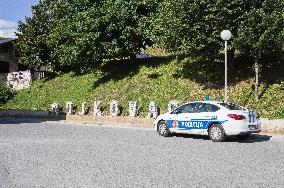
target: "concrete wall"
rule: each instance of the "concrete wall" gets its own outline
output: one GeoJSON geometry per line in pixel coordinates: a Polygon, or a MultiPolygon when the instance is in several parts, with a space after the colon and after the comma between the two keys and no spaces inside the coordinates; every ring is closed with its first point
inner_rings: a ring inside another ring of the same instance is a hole
{"type": "Polygon", "coordinates": [[[280,119],[276,120],[270,120],[266,118],[261,118],[260,121],[261,119],[262,128],[263,132],[278,133],[283,133],[284,135],[284,120],[280,119]]]}

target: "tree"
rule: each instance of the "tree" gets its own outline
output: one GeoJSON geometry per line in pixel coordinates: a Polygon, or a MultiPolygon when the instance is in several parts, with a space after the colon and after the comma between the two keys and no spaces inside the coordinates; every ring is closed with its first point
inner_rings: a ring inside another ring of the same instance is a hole
{"type": "Polygon", "coordinates": [[[26,17],[26,23],[20,22],[18,24],[18,33],[15,34],[18,36],[17,45],[21,53],[20,62],[23,64],[35,69],[45,65],[49,63],[51,58],[51,48],[47,44],[48,37],[50,29],[49,24],[51,19],[47,5],[44,1],[40,1],[38,5],[32,6],[32,17],[26,17]]]}
{"type": "Polygon", "coordinates": [[[248,0],[241,0],[243,1],[236,0],[232,1],[226,0],[214,0],[210,1],[202,0],[192,0],[188,1],[178,0],[168,0],[163,2],[159,5],[157,13],[154,17],[153,25],[154,25],[156,40],[159,45],[168,51],[180,54],[200,55],[210,58],[211,57],[215,57],[219,54],[220,50],[223,46],[223,42],[220,37],[221,30],[230,29],[233,35],[236,35],[239,25],[245,18],[242,13],[249,11],[251,2],[248,0]]]}
{"type": "Polygon", "coordinates": [[[134,1],[126,0],[103,0],[99,1],[87,0],[63,0],[59,1],[43,0],[33,8],[33,16],[26,19],[27,24],[19,23],[19,40],[18,44],[22,53],[22,61],[31,66],[36,66],[50,64],[54,70],[68,71],[71,70],[84,71],[100,66],[101,62],[114,59],[128,58],[139,51],[145,44],[148,40],[146,34],[147,20],[149,12],[153,11],[154,0],[134,1]]]}
{"type": "Polygon", "coordinates": [[[283,50],[283,43],[284,27],[283,20],[284,0],[256,0],[252,1],[246,0],[214,0],[210,1],[202,0],[192,0],[188,1],[178,0],[166,0],[159,5],[157,13],[153,18],[153,24],[157,43],[166,50],[174,53],[183,54],[188,54],[191,56],[200,56],[214,59],[220,52],[223,45],[220,37],[220,33],[223,29],[227,29],[231,30],[233,37],[230,41],[231,50],[229,52],[233,56],[236,49],[244,54],[254,57],[255,61],[255,96],[258,101],[259,72],[259,64],[260,58],[264,55],[269,55],[283,50]]]}
{"type": "Polygon", "coordinates": [[[64,19],[60,19],[56,27],[53,31],[51,35],[52,40],[56,41],[55,57],[62,66],[68,66],[70,65],[80,67],[80,69],[86,69],[98,66],[102,60],[107,60],[127,58],[138,52],[147,40],[142,22],[148,15],[149,9],[147,9],[147,2],[118,0],[114,1],[110,0],[99,1],[83,0],[78,0],[73,3],[67,4],[68,13],[64,19]]]}
{"type": "Polygon", "coordinates": [[[240,51],[240,52],[254,57],[255,61],[255,99],[259,101],[259,82],[260,72],[259,68],[260,58],[264,55],[269,55],[273,54],[278,53],[283,50],[284,38],[284,16],[283,12],[284,8],[284,1],[280,0],[264,0],[260,1],[253,1],[252,7],[250,11],[245,14],[246,19],[242,22],[238,29],[238,33],[235,40],[235,45],[240,51]]]}

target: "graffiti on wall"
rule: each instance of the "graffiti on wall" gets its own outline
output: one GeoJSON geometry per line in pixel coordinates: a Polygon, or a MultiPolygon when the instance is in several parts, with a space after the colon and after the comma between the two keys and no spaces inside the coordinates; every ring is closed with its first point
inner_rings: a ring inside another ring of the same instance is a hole
{"type": "Polygon", "coordinates": [[[28,88],[30,87],[32,83],[32,79],[31,72],[28,70],[26,71],[12,72],[8,74],[7,79],[7,84],[10,88],[14,90],[18,90],[28,88]]]}

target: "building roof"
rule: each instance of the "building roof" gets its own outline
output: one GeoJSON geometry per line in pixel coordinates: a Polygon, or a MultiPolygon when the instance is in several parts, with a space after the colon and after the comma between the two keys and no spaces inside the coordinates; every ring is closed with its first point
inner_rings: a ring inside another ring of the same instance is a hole
{"type": "Polygon", "coordinates": [[[16,40],[17,39],[11,38],[0,38],[0,45],[3,44],[16,40]]]}

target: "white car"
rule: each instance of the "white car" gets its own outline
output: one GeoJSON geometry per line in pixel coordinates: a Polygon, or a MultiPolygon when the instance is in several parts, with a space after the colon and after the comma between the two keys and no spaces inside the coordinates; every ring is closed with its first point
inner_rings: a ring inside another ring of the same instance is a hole
{"type": "Polygon", "coordinates": [[[156,131],[162,136],[168,136],[172,133],[206,134],[208,134],[210,138],[213,142],[219,142],[224,140],[226,136],[237,135],[240,137],[246,137],[253,133],[257,133],[261,132],[261,126],[257,116],[256,112],[251,111],[243,107],[238,106],[234,104],[216,101],[195,101],[193,102],[189,102],[177,108],[171,112],[166,113],[161,115],[157,117],[154,123],[156,131]]]}

